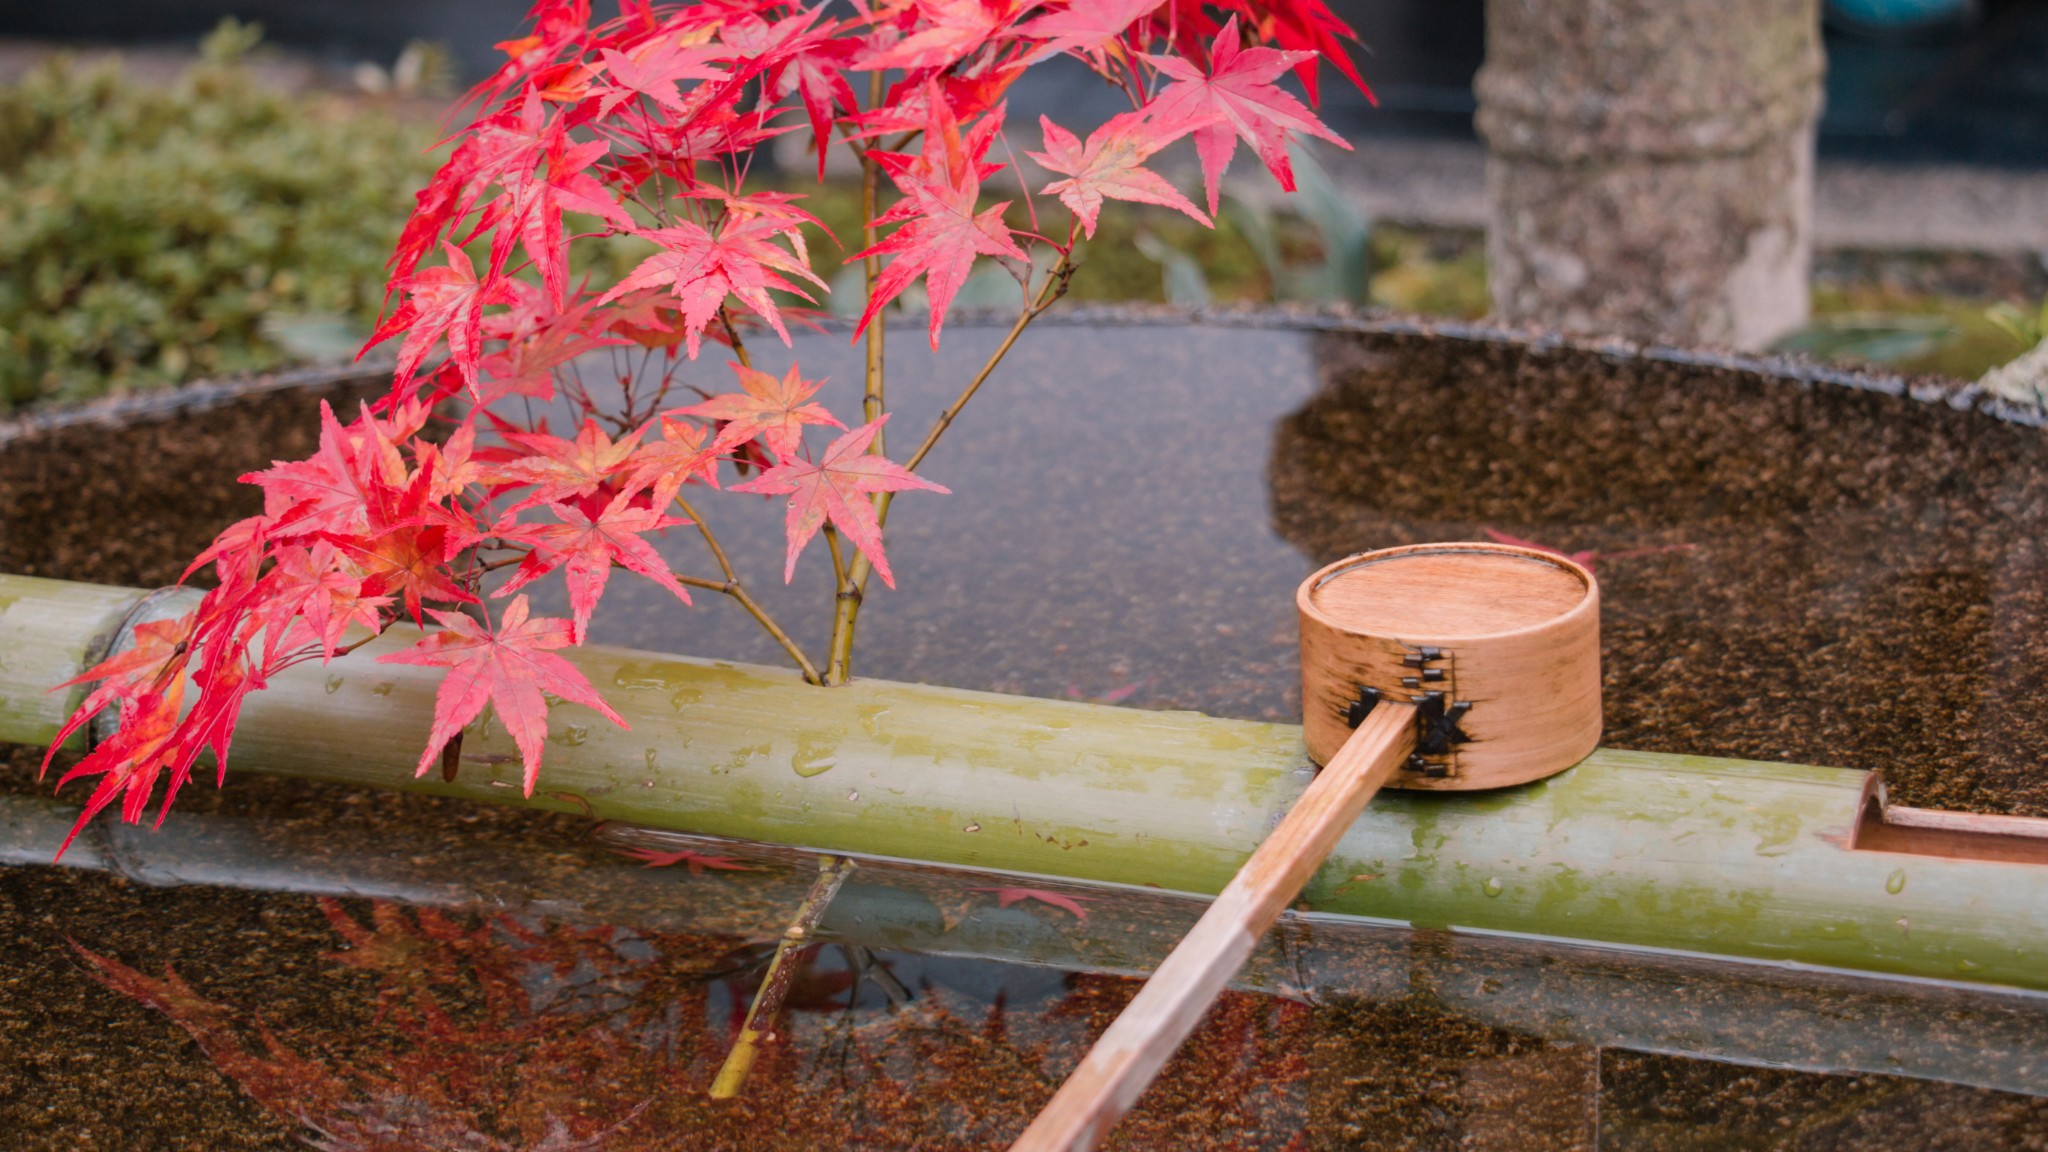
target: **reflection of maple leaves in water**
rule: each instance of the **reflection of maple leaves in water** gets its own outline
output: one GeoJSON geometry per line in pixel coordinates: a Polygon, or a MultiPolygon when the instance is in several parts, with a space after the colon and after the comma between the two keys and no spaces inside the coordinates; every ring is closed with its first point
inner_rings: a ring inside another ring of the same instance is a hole
{"type": "Polygon", "coordinates": [[[1020,887],[976,887],[969,891],[995,893],[998,906],[1006,909],[1020,902],[1032,901],[1068,912],[1078,921],[1085,922],[1088,917],[1083,902],[1089,898],[1070,896],[1048,890],[1020,887]]]}
{"type": "Polygon", "coordinates": [[[171,970],[160,980],[80,948],[102,983],[168,1015],[190,1034],[213,1063],[273,1115],[302,1123],[318,1136],[309,1143],[328,1152],[395,1152],[430,1148],[470,1152],[557,1152],[610,1146],[610,1138],[634,1124],[659,1086],[642,1077],[590,1077],[588,1071],[615,1056],[623,1036],[650,1034],[661,1022],[642,1009],[636,993],[658,983],[645,978],[656,940],[613,929],[529,928],[506,916],[479,923],[429,909],[413,911],[378,902],[365,925],[332,900],[320,901],[347,947],[328,958],[377,977],[377,1023],[342,1037],[345,1043],[394,1032],[405,1040],[369,1059],[335,1059],[333,1034],[290,1036],[254,1014],[236,1013],[201,996],[171,970]],[[244,1036],[252,1027],[261,1046],[244,1036]]]}
{"type": "MultiPolygon", "coordinates": [[[[810,970],[738,1101],[712,1101],[704,1094],[732,1039],[734,1023],[713,1007],[745,1002],[769,950],[718,939],[369,904],[367,916],[321,901],[343,946],[328,957],[374,981],[376,1020],[359,1028],[324,1019],[300,1028],[210,999],[168,969],[160,979],[79,948],[101,983],[168,1016],[193,1037],[210,1061],[270,1114],[301,1129],[322,1152],[568,1152],[572,1150],[895,1149],[957,1152],[1002,1146],[1018,1134],[1139,985],[1133,980],[1077,974],[1065,996],[1021,1009],[928,985],[906,1006],[858,1011],[851,972],[810,970]]],[[[1301,1004],[1226,992],[1181,1056],[1116,1132],[1120,1148],[1284,1152],[1306,1131],[1305,1056],[1312,1049],[1314,1018],[1301,1004]]]]}
{"type": "Polygon", "coordinates": [[[658,848],[619,848],[619,854],[642,862],[647,867],[671,867],[679,864],[686,865],[691,875],[703,875],[707,870],[748,872],[762,870],[743,863],[734,857],[699,853],[691,850],[663,851],[658,848]]]}

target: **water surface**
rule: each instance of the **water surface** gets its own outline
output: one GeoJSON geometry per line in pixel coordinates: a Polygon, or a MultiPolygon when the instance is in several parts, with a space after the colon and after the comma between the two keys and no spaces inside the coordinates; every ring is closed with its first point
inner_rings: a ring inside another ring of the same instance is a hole
{"type": "MultiPolygon", "coordinates": [[[[889,539],[901,591],[875,590],[859,649],[862,674],[1255,718],[1296,714],[1293,585],[1322,560],[1367,547],[1493,532],[1600,555],[1610,744],[1884,768],[1908,801],[2044,814],[2039,532],[2047,502],[2039,432],[1908,398],[1720,367],[1637,361],[1587,351],[1280,328],[1067,325],[1035,330],[933,455],[927,471],[956,494],[903,497],[889,539]]],[[[68,814],[29,782],[18,754],[0,801],[0,1144],[31,1149],[967,1149],[1004,1146],[1200,907],[1170,894],[1049,884],[864,863],[833,906],[770,1046],[739,1102],[703,1097],[775,938],[817,870],[803,855],[688,842],[700,862],[650,870],[579,820],[239,776],[224,793],[188,792],[163,830],[96,831],[65,870],[41,866],[68,814]]],[[[1289,921],[1112,1143],[1113,1148],[2022,1149],[2048,1147],[2048,1001],[2028,996],[1309,918],[1289,921]]],[[[778,653],[730,603],[682,611],[658,588],[621,573],[592,629],[596,641],[774,663],[778,653]]],[[[752,586],[814,651],[824,637],[828,567],[816,548],[783,589],[779,503],[715,494],[701,503],[752,586]]],[[[899,456],[1000,335],[961,325],[934,358],[903,340],[891,365],[892,449],[899,456]]],[[[801,336],[793,356],[849,395],[859,361],[840,336],[801,336]]],[[[677,570],[710,574],[695,536],[678,531],[662,544],[677,570]]],[[[722,387],[710,357],[689,378],[722,387]]]]}

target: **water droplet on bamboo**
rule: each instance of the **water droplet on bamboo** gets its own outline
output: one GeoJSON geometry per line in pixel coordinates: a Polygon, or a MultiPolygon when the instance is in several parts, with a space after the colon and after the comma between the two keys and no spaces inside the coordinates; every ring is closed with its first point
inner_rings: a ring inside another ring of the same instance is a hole
{"type": "Polygon", "coordinates": [[[642,689],[669,690],[675,687],[668,678],[660,675],[652,664],[628,663],[620,667],[613,677],[614,686],[624,689],[642,689]]]}
{"type": "Polygon", "coordinates": [[[877,738],[881,736],[882,718],[890,711],[886,705],[864,705],[857,710],[860,726],[869,737],[877,738]]]}
{"type": "Polygon", "coordinates": [[[589,730],[586,726],[574,725],[567,725],[560,736],[560,742],[569,746],[579,746],[586,742],[589,736],[589,730]]]}
{"type": "Polygon", "coordinates": [[[658,751],[654,748],[646,748],[644,756],[645,767],[650,772],[658,771],[658,751]]]}
{"type": "Polygon", "coordinates": [[[1903,868],[1892,870],[1885,883],[1885,888],[1888,893],[1896,895],[1902,892],[1907,882],[1907,875],[1903,868]]]}
{"type": "Polygon", "coordinates": [[[1490,877],[1484,883],[1481,888],[1488,897],[1495,897],[1501,895],[1505,887],[1503,881],[1497,877],[1490,877]]]}
{"type": "Polygon", "coordinates": [[[801,777],[808,778],[820,775],[836,766],[837,740],[823,740],[812,737],[801,737],[791,762],[793,770],[801,777]]]}
{"type": "Polygon", "coordinates": [[[382,697],[386,697],[390,695],[394,689],[396,683],[389,681],[383,681],[374,684],[370,690],[373,695],[382,697]]]}
{"type": "Polygon", "coordinates": [[[324,686],[326,694],[333,694],[339,690],[344,682],[344,678],[337,674],[331,674],[326,677],[324,686]]]}

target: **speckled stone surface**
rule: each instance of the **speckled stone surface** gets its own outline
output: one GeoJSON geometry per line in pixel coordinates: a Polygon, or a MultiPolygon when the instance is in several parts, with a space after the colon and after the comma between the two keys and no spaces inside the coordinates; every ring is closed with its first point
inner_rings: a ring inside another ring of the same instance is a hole
{"type": "MultiPolygon", "coordinates": [[[[2044,813],[2039,523],[2045,508],[2042,434],[1991,417],[1812,379],[1503,339],[1445,339],[1393,328],[1347,336],[1270,326],[1060,325],[1035,330],[929,462],[954,497],[910,494],[897,505],[890,548],[902,591],[877,593],[860,650],[863,674],[1257,717],[1296,709],[1292,588],[1331,555],[1414,539],[1498,532],[1601,555],[1611,744],[1885,767],[1909,802],[2044,813]]],[[[877,953],[907,997],[836,945],[819,951],[745,1100],[716,1106],[701,1096],[800,874],[648,871],[612,855],[577,820],[242,777],[223,793],[190,789],[173,823],[236,820],[262,829],[276,859],[382,897],[325,904],[253,866],[237,882],[153,888],[145,834],[111,855],[129,874],[0,867],[0,1146],[27,1149],[963,1149],[1003,1147],[1135,987],[1113,975],[906,951],[877,953]],[[405,907],[444,885],[472,893],[444,912],[405,907]]],[[[1232,996],[1111,1146],[1132,1149],[2036,1149],[2048,1147],[2048,1094],[2025,1062],[2048,1007],[2026,998],[1420,934],[1320,932],[1310,925],[1273,944],[1275,971],[1298,971],[1299,998],[1232,996]]],[[[49,574],[128,581],[167,579],[220,519],[255,503],[229,481],[272,453],[246,437],[310,420],[309,397],[291,393],[203,418],[0,450],[0,497],[67,467],[105,495],[60,522],[40,504],[0,501],[0,554],[49,574]],[[150,452],[178,452],[194,503],[149,533],[125,534],[147,504],[150,452]]],[[[1071,956],[1164,949],[1176,921],[1131,898],[1081,891],[1090,920],[1030,899],[1005,910],[979,880],[942,874],[903,881],[934,929],[1015,927],[1071,956]]],[[[776,652],[725,602],[683,611],[661,590],[622,573],[593,627],[595,640],[771,662],[776,652]]],[[[822,552],[781,588],[779,505],[740,495],[703,502],[749,579],[814,647],[825,629],[822,552]]],[[[915,434],[997,334],[963,325],[933,361],[905,346],[891,383],[897,445],[915,434]]],[[[849,389],[856,360],[839,335],[800,337],[804,369],[849,389]]],[[[708,570],[690,535],[662,544],[680,571],[708,570]]],[[[38,793],[22,750],[0,778],[12,796],[38,793]]]]}

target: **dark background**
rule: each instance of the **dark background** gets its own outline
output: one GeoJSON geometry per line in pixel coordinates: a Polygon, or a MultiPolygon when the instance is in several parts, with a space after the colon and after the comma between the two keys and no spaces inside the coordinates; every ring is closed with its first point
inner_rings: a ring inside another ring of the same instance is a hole
{"type": "MultiPolygon", "coordinates": [[[[1956,163],[2032,168],[2048,165],[2048,0],[1981,0],[1970,18],[1936,27],[1873,32],[1830,22],[1828,96],[1821,137],[1822,155],[1869,160],[1956,163]]],[[[338,65],[365,59],[388,63],[411,39],[436,41],[449,48],[469,79],[484,74],[500,61],[491,44],[516,35],[531,0],[108,0],[63,4],[42,0],[0,0],[0,36],[127,44],[195,40],[226,15],[261,23],[272,41],[338,65]]],[[[1471,136],[1470,78],[1483,57],[1482,0],[1335,0],[1334,8],[1362,33],[1364,71],[1381,101],[1375,112],[1356,91],[1330,84],[1325,99],[1331,123],[1345,133],[1471,136]]]]}

